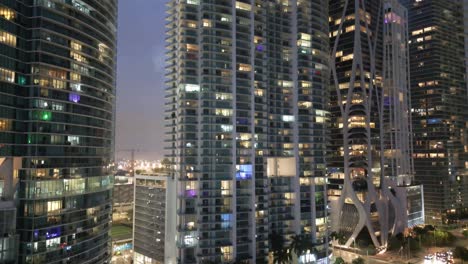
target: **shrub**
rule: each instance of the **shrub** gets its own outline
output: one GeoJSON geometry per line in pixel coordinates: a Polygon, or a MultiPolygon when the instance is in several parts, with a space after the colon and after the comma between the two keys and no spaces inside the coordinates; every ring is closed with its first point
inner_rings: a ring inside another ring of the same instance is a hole
{"type": "Polygon", "coordinates": [[[463,234],[465,238],[468,238],[468,230],[465,230],[461,233],[463,234]]]}
{"type": "Polygon", "coordinates": [[[455,258],[459,258],[463,260],[464,261],[468,261],[468,249],[467,249],[463,247],[459,247],[459,246],[455,248],[453,254],[455,258]]]}
{"type": "Polygon", "coordinates": [[[337,257],[334,263],[335,264],[345,264],[346,263],[342,257],[338,257],[338,259],[337,257]]]}

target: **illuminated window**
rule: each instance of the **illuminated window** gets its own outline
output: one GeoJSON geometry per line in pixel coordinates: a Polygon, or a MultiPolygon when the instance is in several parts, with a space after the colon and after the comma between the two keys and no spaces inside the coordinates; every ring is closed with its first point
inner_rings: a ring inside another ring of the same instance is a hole
{"type": "Polygon", "coordinates": [[[249,4],[237,1],[236,2],[236,9],[248,11],[252,10],[251,9],[251,5],[249,4]]]}
{"type": "Polygon", "coordinates": [[[227,16],[222,16],[220,20],[223,22],[231,22],[231,18],[227,16]]]}
{"type": "Polygon", "coordinates": [[[203,19],[203,27],[212,27],[212,24],[211,20],[207,19],[203,19]]]}
{"type": "Polygon", "coordinates": [[[62,201],[60,200],[56,201],[48,201],[47,204],[47,211],[48,213],[53,212],[54,212],[58,211],[62,209],[62,201]]]}
{"type": "Polygon", "coordinates": [[[0,68],[0,81],[5,81],[13,83],[15,80],[15,73],[14,71],[3,68],[0,68]]]}
{"type": "Polygon", "coordinates": [[[181,90],[185,91],[186,92],[199,92],[200,90],[200,86],[196,84],[181,84],[181,90]]]}
{"type": "Polygon", "coordinates": [[[348,89],[349,87],[349,83],[340,83],[339,85],[339,89],[348,89]]]}
{"type": "Polygon", "coordinates": [[[15,48],[17,40],[16,36],[7,32],[3,31],[0,30],[0,43],[3,43],[7,45],[14,46],[15,48]]]}
{"type": "Polygon", "coordinates": [[[354,25],[346,27],[345,32],[351,32],[355,30],[355,26],[354,25]]]}
{"type": "Polygon", "coordinates": [[[78,43],[75,41],[71,41],[70,44],[71,49],[78,51],[81,51],[82,49],[82,45],[78,43]]]}
{"type": "Polygon", "coordinates": [[[221,125],[221,130],[224,132],[232,132],[233,130],[233,126],[231,125],[221,125]]]}
{"type": "Polygon", "coordinates": [[[341,58],[341,60],[342,62],[350,60],[353,60],[354,58],[354,54],[348,54],[350,55],[346,55],[341,58]]]}
{"type": "Polygon", "coordinates": [[[312,108],[312,102],[303,101],[299,101],[298,103],[298,107],[301,108],[309,109],[312,108]]]}
{"type": "Polygon", "coordinates": [[[292,88],[294,84],[292,81],[280,80],[278,82],[278,86],[282,86],[284,88],[292,88]]]}
{"type": "Polygon", "coordinates": [[[6,131],[11,130],[12,126],[11,126],[12,124],[10,120],[4,119],[0,119],[0,131],[6,131]]]}
{"type": "Polygon", "coordinates": [[[294,122],[295,119],[293,115],[283,115],[282,117],[282,121],[287,122],[294,122]]]}
{"type": "Polygon", "coordinates": [[[186,48],[187,52],[197,52],[198,50],[198,45],[190,44],[186,44],[186,48]]]}
{"type": "Polygon", "coordinates": [[[52,117],[52,113],[49,111],[40,111],[39,114],[39,119],[45,121],[50,121],[52,117]]]}
{"type": "Polygon", "coordinates": [[[252,177],[252,165],[248,165],[248,164],[246,165],[236,165],[236,179],[238,180],[242,180],[251,179],[252,177]]]}
{"type": "Polygon", "coordinates": [[[216,109],[215,112],[216,115],[219,116],[224,116],[229,117],[227,116],[232,116],[233,110],[231,109],[216,109]]]}
{"type": "Polygon", "coordinates": [[[15,18],[16,16],[16,12],[11,9],[1,6],[0,7],[0,17],[2,17],[7,20],[11,20],[15,18]]]}
{"type": "Polygon", "coordinates": [[[243,63],[239,64],[238,69],[240,71],[247,71],[245,72],[251,71],[251,65],[247,64],[241,64],[243,63]]]}
{"type": "Polygon", "coordinates": [[[311,46],[311,35],[309,34],[304,33],[300,33],[300,37],[298,41],[298,46],[303,47],[310,48],[311,46]]]}
{"type": "Polygon", "coordinates": [[[221,194],[224,195],[231,195],[231,181],[221,181],[221,194]]]}
{"type": "Polygon", "coordinates": [[[74,81],[81,81],[81,75],[77,73],[70,73],[70,79],[74,81]]]}
{"type": "Polygon", "coordinates": [[[196,28],[197,27],[197,23],[194,21],[187,21],[186,24],[187,27],[192,28],[196,28]]]}
{"type": "Polygon", "coordinates": [[[57,238],[47,239],[46,242],[46,248],[55,248],[59,246],[60,244],[60,239],[59,237],[57,238]]]}
{"type": "Polygon", "coordinates": [[[68,136],[67,138],[67,142],[71,143],[69,144],[73,146],[81,144],[80,143],[80,137],[78,136],[68,136]]]}
{"type": "Polygon", "coordinates": [[[216,100],[228,100],[232,99],[232,95],[227,93],[216,93],[215,98],[216,96],[216,100]]]}
{"type": "Polygon", "coordinates": [[[70,57],[79,62],[85,63],[89,63],[88,62],[87,58],[80,54],[73,51],[70,52],[70,57]]]}

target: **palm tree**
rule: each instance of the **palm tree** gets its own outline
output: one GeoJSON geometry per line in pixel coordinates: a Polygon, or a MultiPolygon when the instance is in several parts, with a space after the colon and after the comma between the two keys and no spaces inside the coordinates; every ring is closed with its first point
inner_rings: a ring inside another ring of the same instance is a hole
{"type": "Polygon", "coordinates": [[[270,234],[269,239],[271,243],[271,247],[272,251],[278,251],[282,249],[283,249],[284,245],[284,237],[276,232],[277,231],[274,231],[270,234]]]}
{"type": "Polygon", "coordinates": [[[291,255],[288,249],[284,247],[285,241],[283,236],[274,231],[270,234],[271,250],[273,254],[273,262],[276,263],[281,264],[285,264],[290,263],[291,257],[291,255]]]}
{"type": "Polygon", "coordinates": [[[303,235],[299,234],[295,234],[291,239],[291,243],[289,247],[290,250],[288,251],[291,253],[295,253],[297,257],[301,256],[304,252],[304,239],[303,235]]]}
{"type": "Polygon", "coordinates": [[[291,259],[292,259],[291,255],[288,249],[286,248],[282,248],[282,249],[275,251],[273,251],[273,263],[278,264],[287,264],[291,263],[291,259]]]}

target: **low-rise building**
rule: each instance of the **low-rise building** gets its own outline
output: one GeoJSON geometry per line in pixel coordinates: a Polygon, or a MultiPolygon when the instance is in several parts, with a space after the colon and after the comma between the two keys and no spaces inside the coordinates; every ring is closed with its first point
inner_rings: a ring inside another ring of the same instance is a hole
{"type": "Polygon", "coordinates": [[[173,179],[164,174],[158,174],[154,175],[136,175],[134,189],[134,220],[133,235],[134,257],[134,263],[141,264],[154,264],[165,263],[167,264],[176,263],[176,247],[175,243],[176,229],[175,218],[176,220],[176,208],[175,195],[167,195],[175,193],[175,184],[173,179]]]}

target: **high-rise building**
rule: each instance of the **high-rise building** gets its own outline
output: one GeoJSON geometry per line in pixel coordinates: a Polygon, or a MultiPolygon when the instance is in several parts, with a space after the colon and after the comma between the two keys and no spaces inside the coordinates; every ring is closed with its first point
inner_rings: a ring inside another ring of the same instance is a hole
{"type": "Polygon", "coordinates": [[[467,213],[468,189],[468,113],[466,109],[468,101],[465,59],[467,55],[465,51],[465,37],[463,0],[450,0],[446,1],[428,0],[421,1],[405,0],[409,15],[410,58],[412,113],[414,136],[414,159],[416,180],[424,186],[426,214],[426,221],[438,224],[447,223],[467,213]]]}
{"type": "Polygon", "coordinates": [[[115,81],[116,17],[117,8],[115,0],[63,0],[59,1],[41,0],[7,0],[0,3],[0,172],[2,188],[2,200],[8,200],[12,203],[1,202],[1,214],[14,212],[16,207],[16,235],[12,227],[2,235],[2,251],[6,250],[6,240],[17,255],[14,259],[21,263],[105,263],[109,261],[111,248],[109,235],[113,178],[108,167],[113,157],[115,81]],[[15,250],[15,238],[19,249],[15,250]]]}
{"type": "Polygon", "coordinates": [[[304,253],[308,259],[327,259],[327,243],[326,154],[327,106],[329,73],[328,0],[297,1],[293,0],[268,1],[258,0],[172,0],[168,2],[167,44],[167,115],[169,158],[173,165],[177,199],[177,257],[179,263],[189,263],[245,261],[252,263],[265,263],[273,250],[287,246],[293,236],[302,234],[315,248],[316,254],[304,253]]]}
{"type": "Polygon", "coordinates": [[[134,263],[139,264],[158,264],[162,263],[169,264],[176,264],[176,248],[174,244],[174,240],[176,233],[176,208],[175,183],[174,179],[163,173],[153,175],[136,175],[134,187],[134,214],[133,237],[134,263]]]}
{"type": "Polygon", "coordinates": [[[420,186],[407,189],[411,185],[413,174],[409,96],[407,30],[407,10],[395,0],[360,1],[355,0],[331,0],[330,5],[330,29],[332,64],[330,112],[331,110],[331,150],[328,162],[329,178],[329,197],[331,208],[331,229],[346,238],[345,246],[352,246],[355,241],[366,238],[370,240],[379,251],[386,248],[389,235],[400,233],[409,225],[422,222],[422,200],[413,197],[421,194],[420,186]],[[412,206],[408,209],[406,197],[413,199],[412,206]],[[407,211],[412,211],[408,218],[407,211]]]}

